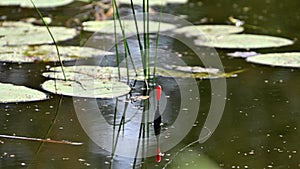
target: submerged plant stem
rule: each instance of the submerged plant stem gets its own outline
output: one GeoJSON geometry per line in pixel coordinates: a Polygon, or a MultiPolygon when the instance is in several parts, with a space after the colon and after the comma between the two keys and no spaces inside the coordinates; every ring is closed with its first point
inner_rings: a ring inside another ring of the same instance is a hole
{"type": "Polygon", "coordinates": [[[81,145],[84,143],[78,142],[74,142],[62,140],[63,141],[55,140],[48,139],[36,138],[31,137],[19,136],[4,135],[0,135],[1,138],[14,139],[24,140],[31,141],[36,141],[46,143],[54,143],[61,144],[74,145],[79,146],[77,145],[81,145]]]}

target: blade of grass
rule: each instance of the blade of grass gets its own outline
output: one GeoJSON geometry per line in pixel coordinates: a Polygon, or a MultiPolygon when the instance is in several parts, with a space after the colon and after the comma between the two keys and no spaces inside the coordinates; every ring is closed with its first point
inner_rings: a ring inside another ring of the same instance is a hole
{"type": "Polygon", "coordinates": [[[149,25],[149,21],[150,23],[149,18],[150,20],[149,16],[150,18],[149,10],[150,6],[149,8],[149,0],[146,0],[146,14],[147,18],[145,19],[147,19],[146,24],[146,31],[147,39],[146,37],[147,41],[147,48],[146,52],[147,50],[146,57],[147,57],[146,60],[147,76],[148,79],[150,79],[150,40],[149,25]]]}
{"type": "MultiPolygon", "coordinates": [[[[120,28],[123,36],[124,38],[125,34],[121,19],[119,13],[118,7],[116,1],[117,0],[113,0],[113,8],[115,9],[114,12],[118,21],[119,21],[120,28]]],[[[123,45],[126,45],[128,54],[132,63],[133,68],[137,76],[137,71],[133,60],[132,57],[132,53],[131,55],[130,49],[127,42],[127,38],[126,40],[125,38],[126,44],[123,45]]],[[[118,43],[117,41],[116,43],[118,43]]]]}
{"type": "Polygon", "coordinates": [[[33,1],[34,0],[30,0],[34,8],[38,14],[46,28],[47,28],[47,30],[55,46],[57,54],[60,64],[64,78],[65,82],[67,80],[66,77],[65,72],[63,67],[63,63],[61,59],[59,51],[58,46],[52,33],[50,30],[50,29],[47,23],[44,19],[44,18],[39,9],[38,9],[33,1]]]}
{"type": "Polygon", "coordinates": [[[133,0],[130,0],[131,4],[131,7],[134,19],[136,29],[136,33],[138,40],[140,52],[141,56],[143,56],[143,47],[142,42],[140,36],[139,30],[137,22],[136,14],[133,2],[133,0]]]}
{"type": "Polygon", "coordinates": [[[118,73],[119,81],[121,77],[120,72],[120,59],[118,47],[118,41],[117,30],[116,26],[117,28],[116,18],[117,20],[117,12],[115,12],[119,9],[115,8],[118,6],[114,3],[116,3],[115,1],[111,2],[113,3],[113,8],[114,12],[113,10],[114,26],[114,30],[115,42],[115,46],[116,56],[118,69],[118,73]]]}
{"type": "Polygon", "coordinates": [[[130,81],[129,76],[129,71],[128,58],[127,45],[127,41],[125,40],[126,38],[126,34],[123,35],[125,35],[124,38],[124,46],[125,60],[126,68],[127,80],[127,84],[129,84],[129,79],[130,81]]]}
{"type": "MultiPolygon", "coordinates": [[[[156,48],[154,61],[153,76],[153,82],[155,85],[156,81],[156,75],[155,77],[156,71],[157,61],[158,53],[158,49],[160,34],[160,25],[162,17],[162,10],[163,10],[162,6],[162,2],[161,1],[160,12],[160,16],[158,26],[158,30],[156,38],[155,47],[156,48]]],[[[154,84],[153,86],[155,86],[154,84]]]]}
{"type": "Polygon", "coordinates": [[[147,50],[148,48],[147,37],[146,22],[147,13],[145,12],[147,11],[146,8],[146,4],[145,0],[143,0],[143,31],[144,47],[144,51],[142,56],[143,68],[145,79],[147,79],[147,52],[148,54],[147,50]]]}

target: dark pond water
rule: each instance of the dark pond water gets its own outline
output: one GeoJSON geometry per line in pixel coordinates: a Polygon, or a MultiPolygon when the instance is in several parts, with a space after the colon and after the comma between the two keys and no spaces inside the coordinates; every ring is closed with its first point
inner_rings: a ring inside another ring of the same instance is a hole
{"type": "MultiPolygon", "coordinates": [[[[20,103],[0,104],[0,134],[14,135],[41,138],[51,138],[55,140],[65,140],[83,142],[82,146],[76,146],[10,139],[0,138],[0,168],[115,168],[147,168],[173,168],[183,168],[187,169],[202,168],[270,168],[283,169],[300,167],[300,148],[299,144],[300,130],[300,105],[300,73],[299,69],[273,67],[250,64],[243,59],[230,58],[225,54],[236,50],[217,50],[222,61],[225,71],[231,71],[241,69],[247,70],[234,78],[227,79],[227,93],[226,106],[221,120],[218,127],[210,138],[202,144],[196,143],[185,149],[181,149],[196,140],[197,140],[206,118],[210,106],[211,96],[210,81],[197,81],[201,102],[199,112],[194,126],[183,140],[173,148],[165,152],[161,162],[156,164],[155,157],[135,160],[131,158],[116,156],[114,162],[110,163],[111,153],[100,147],[90,139],[80,124],[76,115],[72,98],[59,96],[50,94],[50,100],[27,103],[20,103]]],[[[300,1],[290,0],[285,1],[273,0],[237,1],[231,0],[223,1],[219,0],[201,1],[195,0],[183,5],[169,5],[164,8],[165,13],[183,16],[192,23],[223,24],[228,23],[228,17],[233,16],[245,21],[248,26],[245,31],[249,33],[265,34],[286,37],[296,40],[294,45],[280,48],[255,50],[260,53],[290,51],[299,51],[300,13],[299,9],[300,1]]],[[[53,65],[53,63],[15,64],[1,62],[0,67],[0,81],[29,86],[40,90],[40,85],[45,79],[41,75],[47,65],[53,65]]],[[[166,87],[166,95],[170,97],[166,109],[170,111],[163,117],[165,123],[163,129],[170,127],[173,119],[177,117],[176,111],[178,107],[180,94],[173,80],[169,78],[161,78],[157,80],[161,85],[166,87]]],[[[42,10],[43,14],[53,17],[56,25],[64,25],[67,19],[78,14],[77,7],[81,6],[81,3],[74,3],[68,6],[55,9],[42,10]]],[[[37,16],[32,9],[21,9],[17,7],[0,7],[0,16],[9,20],[18,20],[26,17],[37,16]]],[[[97,103],[108,121],[112,121],[112,116],[108,112],[114,109],[115,100],[104,100],[98,99],[97,103]]],[[[182,53],[186,53],[186,49],[173,42],[166,42],[172,50],[182,53]]],[[[195,56],[183,54],[183,58],[189,64],[195,64],[197,60],[195,56]]],[[[81,44],[80,38],[64,44],[81,44]]],[[[130,130],[139,130],[139,126],[133,126],[130,130]]]]}

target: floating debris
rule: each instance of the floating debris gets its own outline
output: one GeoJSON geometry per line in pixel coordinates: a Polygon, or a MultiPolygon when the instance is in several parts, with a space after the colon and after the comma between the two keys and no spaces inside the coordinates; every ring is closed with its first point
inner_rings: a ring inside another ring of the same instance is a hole
{"type": "Polygon", "coordinates": [[[260,54],[254,51],[245,52],[237,51],[232,53],[227,53],[228,56],[235,57],[245,58],[255,56],[260,54]]]}

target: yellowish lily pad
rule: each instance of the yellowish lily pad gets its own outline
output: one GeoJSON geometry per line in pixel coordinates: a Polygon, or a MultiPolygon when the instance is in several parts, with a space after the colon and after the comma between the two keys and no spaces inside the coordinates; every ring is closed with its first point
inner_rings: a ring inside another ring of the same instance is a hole
{"type": "Polygon", "coordinates": [[[0,103],[19,102],[24,102],[35,101],[44,100],[48,98],[46,94],[37,90],[33,89],[23,86],[16,85],[7,83],[0,83],[0,103]]]}
{"type": "Polygon", "coordinates": [[[261,64],[266,65],[272,66],[289,67],[300,68],[300,52],[288,52],[286,53],[276,53],[262,54],[250,57],[247,58],[246,61],[253,63],[261,64]]]}
{"type": "Polygon", "coordinates": [[[294,42],[291,40],[284,38],[265,35],[244,34],[231,34],[227,35],[224,35],[215,37],[211,37],[207,39],[203,39],[199,38],[200,39],[195,40],[195,44],[201,46],[206,46],[220,48],[244,49],[267,48],[274,47],[279,47],[283,46],[292,45],[294,42]]]}
{"type": "MultiPolygon", "coordinates": [[[[54,45],[43,45],[41,46],[12,46],[0,47],[0,61],[11,62],[33,62],[37,61],[50,62],[54,62],[58,61],[57,53],[56,49],[54,45]]],[[[59,52],[60,52],[61,60],[66,61],[96,57],[107,55],[112,53],[97,49],[85,47],[71,46],[58,46],[59,52]]]]}
{"type": "MultiPolygon", "coordinates": [[[[83,22],[83,30],[93,32],[97,32],[109,34],[114,34],[114,21],[112,20],[107,20],[103,21],[91,21],[83,22]]],[[[122,20],[122,27],[125,28],[125,33],[128,34],[136,34],[135,20],[122,20]]],[[[149,21],[149,25],[150,25],[149,29],[149,33],[154,33],[158,32],[159,24],[159,22],[153,21],[149,21]]],[[[176,26],[172,24],[160,22],[160,31],[166,31],[174,29],[176,26]]],[[[139,29],[139,33],[143,33],[143,25],[144,25],[143,21],[137,21],[138,29],[139,29]]],[[[117,33],[119,34],[123,33],[121,31],[121,28],[119,23],[118,21],[116,22],[117,26],[117,33]]]]}
{"type": "MultiPolygon", "coordinates": [[[[2,22],[0,28],[0,33],[1,37],[0,46],[5,46],[26,45],[48,44],[52,44],[53,42],[46,27],[44,26],[35,26],[31,24],[22,22],[2,22]]],[[[50,29],[50,30],[53,35],[56,42],[58,41],[62,41],[74,38],[76,35],[76,30],[74,29],[62,27],[54,26],[48,28],[50,29]]]]}
{"type": "Polygon", "coordinates": [[[229,34],[238,33],[242,32],[245,29],[242,27],[238,27],[231,25],[196,25],[194,26],[188,26],[180,28],[174,30],[175,33],[179,34],[183,34],[187,37],[208,36],[217,36],[229,34]]]}
{"type": "MultiPolygon", "coordinates": [[[[48,8],[52,7],[63,6],[69,4],[75,0],[33,0],[34,4],[35,2],[36,7],[41,8],[48,8]]],[[[0,2],[0,6],[5,6],[18,5],[22,7],[33,8],[34,8],[30,0],[1,0],[0,2]]]]}
{"type": "Polygon", "coordinates": [[[112,81],[99,79],[98,79],[91,78],[83,80],[83,79],[75,81],[69,81],[71,80],[66,81],[62,80],[49,80],[45,82],[41,85],[43,89],[52,93],[57,94],[76,97],[97,98],[113,98],[127,94],[131,90],[129,86],[127,84],[120,82],[116,81],[112,81]]]}
{"type": "MultiPolygon", "coordinates": [[[[212,68],[208,68],[184,66],[172,66],[170,65],[165,68],[157,67],[156,70],[156,74],[157,76],[177,78],[189,78],[204,79],[227,78],[232,77],[236,77],[238,73],[243,72],[241,71],[230,72],[228,73],[221,72],[217,69],[212,68]]],[[[83,65],[81,66],[72,66],[64,67],[65,72],[68,80],[86,79],[91,77],[96,79],[113,80],[117,81],[119,77],[118,76],[118,67],[105,67],[95,66],[83,65]]],[[[60,67],[54,67],[49,70],[55,72],[47,72],[43,73],[43,76],[51,78],[64,79],[60,67]]],[[[137,79],[142,80],[144,79],[143,70],[138,68],[136,71],[138,73],[137,75],[133,69],[129,69],[129,79],[137,79]]],[[[120,73],[122,81],[127,79],[127,68],[120,68],[120,73]]],[[[153,67],[151,67],[151,72],[153,72],[153,67]]]]}

